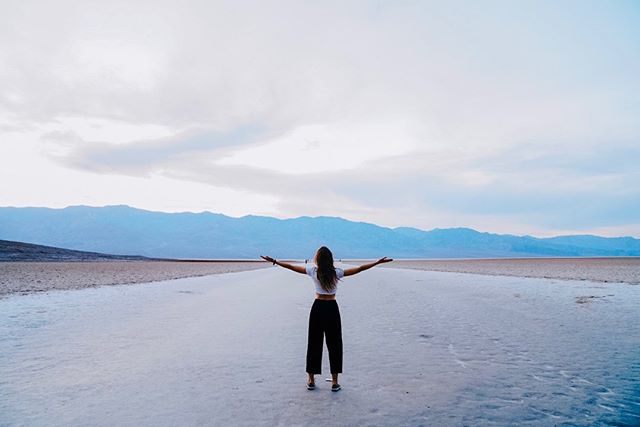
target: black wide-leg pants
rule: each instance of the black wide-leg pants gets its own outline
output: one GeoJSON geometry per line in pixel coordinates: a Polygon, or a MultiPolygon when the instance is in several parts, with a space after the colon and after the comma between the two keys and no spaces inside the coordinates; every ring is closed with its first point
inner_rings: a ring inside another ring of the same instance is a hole
{"type": "Polygon", "coordinates": [[[324,336],[326,336],[326,343],[328,349],[331,373],[336,374],[342,372],[343,352],[343,346],[341,328],[341,320],[338,305],[336,300],[324,300],[316,299],[312,306],[309,318],[308,343],[306,362],[306,372],[313,374],[321,374],[321,366],[324,336]]]}

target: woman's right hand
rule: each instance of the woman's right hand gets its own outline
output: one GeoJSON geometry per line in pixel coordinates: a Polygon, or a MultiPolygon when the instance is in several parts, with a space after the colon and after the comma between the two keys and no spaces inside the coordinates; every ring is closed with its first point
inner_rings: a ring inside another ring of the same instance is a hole
{"type": "Polygon", "coordinates": [[[387,257],[384,257],[376,261],[376,264],[381,264],[391,262],[394,260],[387,257]]]}

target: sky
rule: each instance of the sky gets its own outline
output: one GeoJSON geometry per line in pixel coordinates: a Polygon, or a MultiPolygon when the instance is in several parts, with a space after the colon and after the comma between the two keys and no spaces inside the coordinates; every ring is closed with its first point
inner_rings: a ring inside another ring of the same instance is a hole
{"type": "Polygon", "coordinates": [[[421,228],[471,227],[482,231],[543,236],[562,234],[640,235],[640,3],[636,1],[227,1],[0,1],[0,206],[127,205],[166,212],[209,211],[235,216],[251,214],[282,218],[329,215],[391,227],[406,226],[421,228]]]}

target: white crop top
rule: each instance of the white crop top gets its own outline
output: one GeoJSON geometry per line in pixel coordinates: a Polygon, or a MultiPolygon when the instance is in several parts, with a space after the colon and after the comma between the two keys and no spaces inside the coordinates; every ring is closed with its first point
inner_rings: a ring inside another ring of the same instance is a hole
{"type": "MultiPolygon", "coordinates": [[[[327,291],[323,289],[317,277],[317,266],[310,263],[306,265],[306,274],[310,276],[314,282],[315,288],[316,293],[326,295],[335,295],[337,290],[337,284],[332,291],[327,291]]],[[[335,268],[336,275],[339,280],[344,276],[344,270],[340,268],[335,268]]]]}

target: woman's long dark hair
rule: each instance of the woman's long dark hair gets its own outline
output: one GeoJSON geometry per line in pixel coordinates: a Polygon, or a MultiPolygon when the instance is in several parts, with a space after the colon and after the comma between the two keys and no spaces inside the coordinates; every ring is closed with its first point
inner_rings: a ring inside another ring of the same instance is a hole
{"type": "Polygon", "coordinates": [[[335,289],[338,279],[335,270],[332,252],[327,247],[323,246],[318,249],[315,257],[315,261],[317,266],[317,277],[323,290],[330,292],[335,289]]]}

